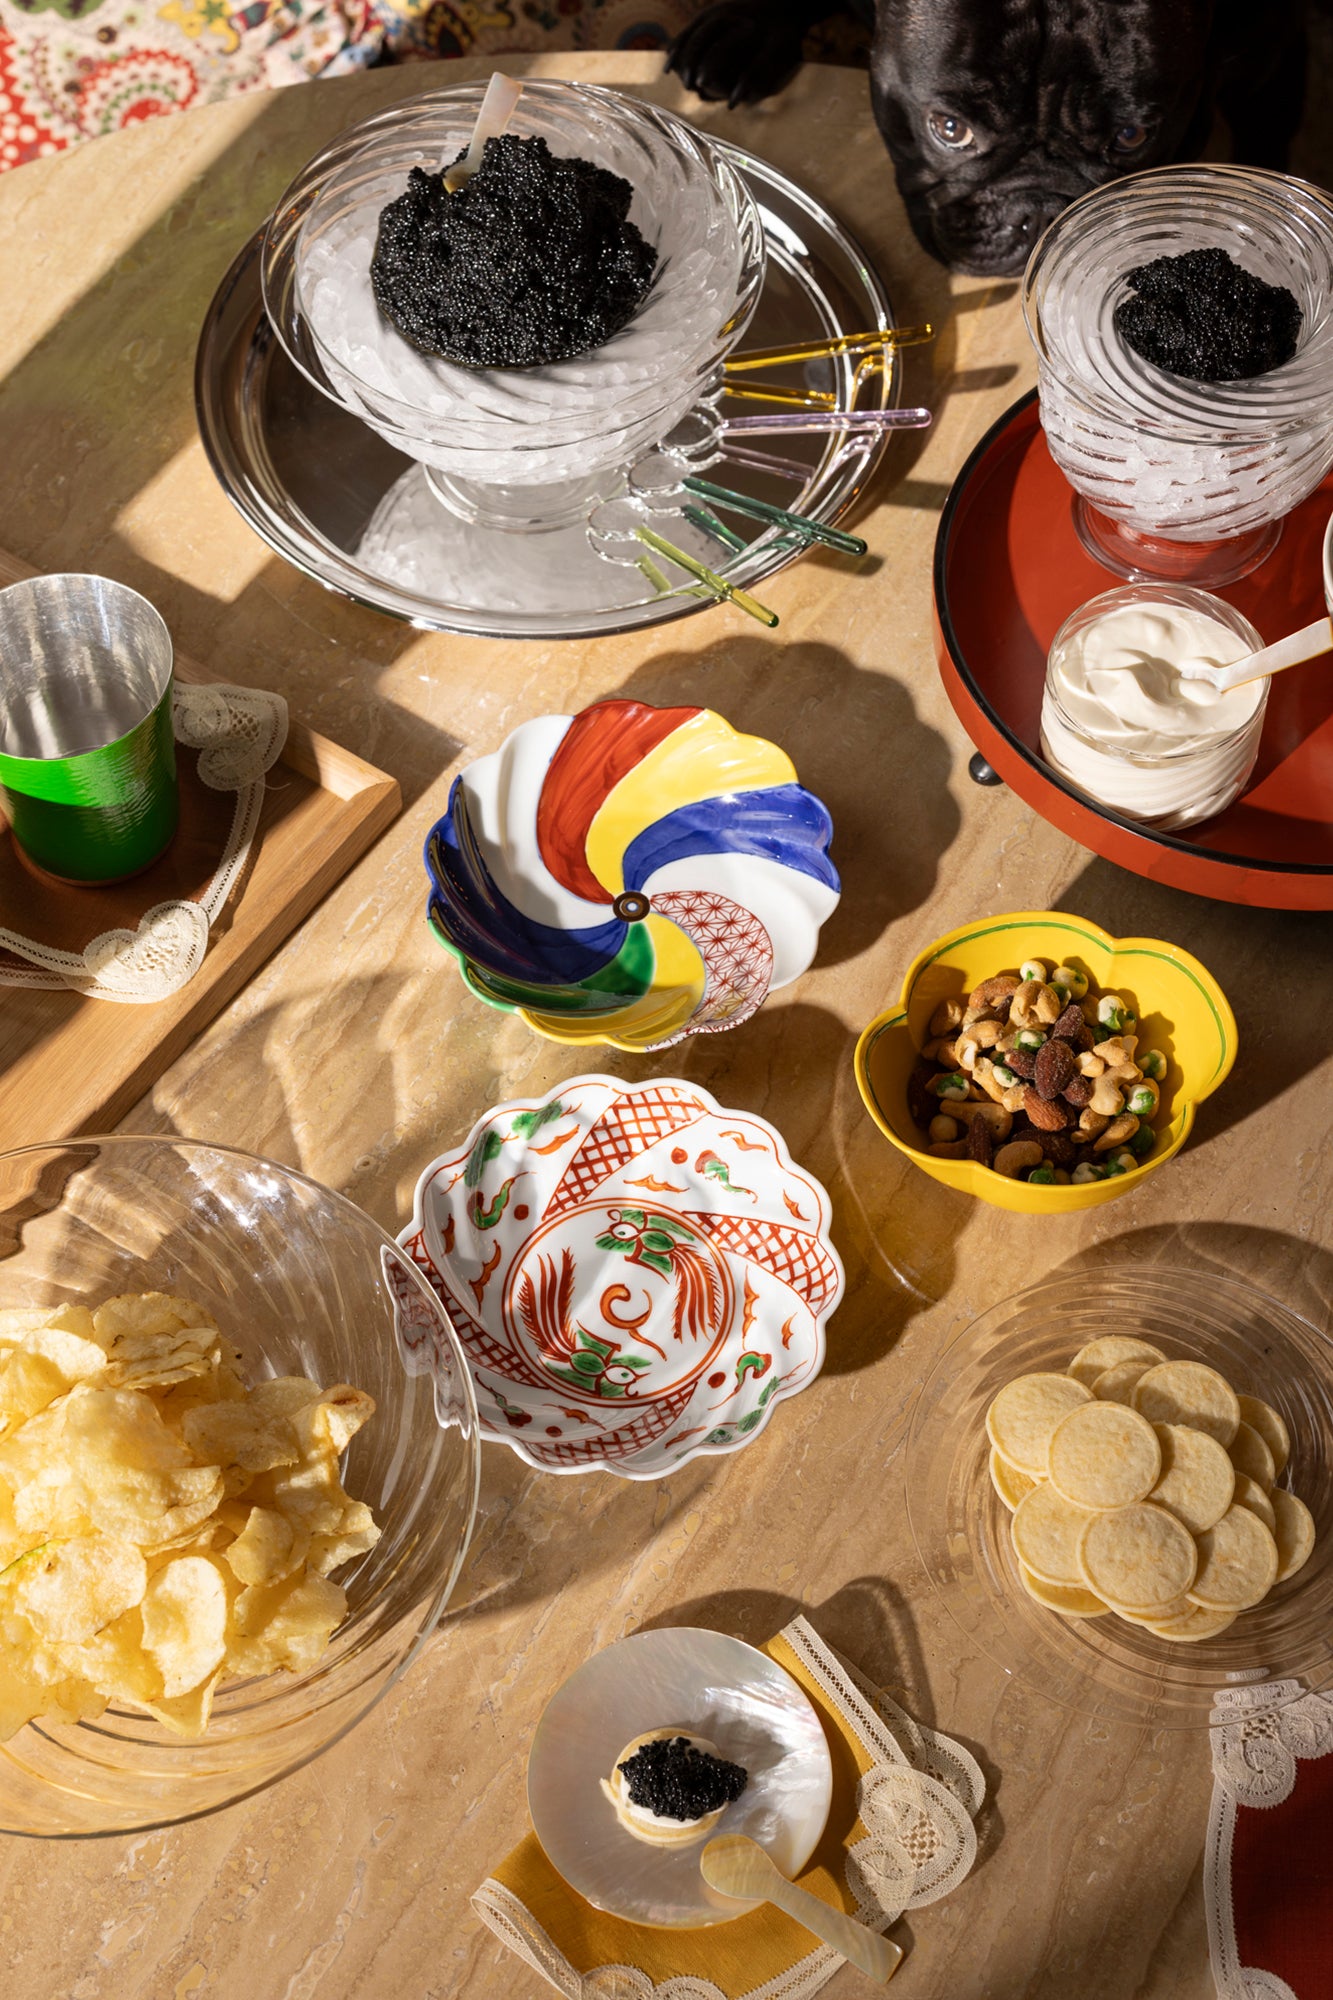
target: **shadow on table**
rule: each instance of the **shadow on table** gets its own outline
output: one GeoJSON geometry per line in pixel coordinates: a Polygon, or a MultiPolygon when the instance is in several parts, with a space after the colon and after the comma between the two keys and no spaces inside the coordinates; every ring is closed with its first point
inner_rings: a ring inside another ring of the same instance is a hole
{"type": "Polygon", "coordinates": [[[742,630],[695,651],[665,653],[640,665],[619,690],[620,696],[663,705],[695,702],[717,710],[736,729],[771,739],[791,755],[801,783],[825,803],[833,819],[832,857],[843,881],[841,902],[821,933],[816,965],[840,964],[871,947],[889,925],[926,901],[934,887],[940,862],[959,831],[960,813],[947,787],[954,753],[940,733],[919,719],[909,689],[888,675],[864,671],[835,647],[821,642],[759,637],[742,630]],[[866,747],[876,758],[874,778],[866,783],[866,747]]]}
{"type": "Polygon", "coordinates": [[[1333,1253],[1316,1243],[1277,1230],[1233,1222],[1185,1220],[1133,1229],[1083,1246],[1047,1275],[1052,1279],[1085,1271],[1158,1263],[1180,1266],[1206,1274],[1222,1274],[1271,1294],[1294,1311],[1309,1317],[1319,1328],[1333,1336],[1333,1253]]]}
{"type": "Polygon", "coordinates": [[[1192,1145],[1218,1138],[1312,1075],[1333,1049],[1333,1012],[1321,999],[1329,988],[1331,958],[1328,914],[1250,908],[1214,901],[1140,878],[1104,860],[1091,858],[1057,900],[1061,909],[1096,921],[1114,935],[1153,936],[1183,947],[1199,958],[1220,984],[1236,1015],[1240,1047],[1235,1068],[1217,1092],[1199,1107],[1192,1145]]]}

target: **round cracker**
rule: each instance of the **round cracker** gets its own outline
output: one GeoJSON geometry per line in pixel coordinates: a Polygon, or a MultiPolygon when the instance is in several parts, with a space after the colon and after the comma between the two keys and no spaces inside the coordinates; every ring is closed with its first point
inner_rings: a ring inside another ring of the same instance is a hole
{"type": "Polygon", "coordinates": [[[1084,1618],[1105,1615],[1110,1608],[1086,1588],[1051,1585],[1036,1577],[1020,1563],[1019,1568],[1021,1580],[1026,1591],[1037,1603],[1065,1617],[1084,1618]]]}
{"type": "Polygon", "coordinates": [[[1051,1373],[1035,1373],[1018,1376],[1004,1386],[992,1400],[986,1416],[986,1430],[991,1443],[1010,1464],[1034,1478],[1046,1476],[1048,1441],[1057,1424],[1074,1408],[1092,1399],[1090,1389],[1067,1376],[1051,1373]]]}
{"type": "Polygon", "coordinates": [[[1242,1506],[1233,1505],[1219,1522],[1198,1537],[1198,1571],[1187,1592],[1191,1602],[1208,1609],[1241,1611],[1259,1603],[1276,1580],[1279,1562],[1277,1541],[1257,1516],[1242,1506]]]}
{"type": "Polygon", "coordinates": [[[1147,1366],[1165,1361],[1165,1354],[1149,1343],[1132,1337],[1111,1335],[1095,1339],[1080,1349],[1068,1366],[1067,1372],[1070,1377],[1081,1382],[1091,1390],[1098,1376],[1110,1369],[1123,1363],[1140,1360],[1147,1366]]]}
{"type": "Polygon", "coordinates": [[[1114,1609],[1143,1614],[1173,1606],[1194,1580],[1197,1558],[1194,1540],[1173,1514],[1146,1501],[1092,1516],[1078,1548],[1078,1557],[1086,1586],[1114,1609]]]}
{"type": "Polygon", "coordinates": [[[1041,1482],[1010,1464],[993,1447],[989,1456],[989,1474],[995,1491],[1003,1504],[1010,1512],[1014,1512],[1024,1497],[1041,1482]]]}
{"type": "Polygon", "coordinates": [[[1175,1643],[1195,1643],[1217,1636],[1235,1621],[1236,1613],[1190,1605],[1180,1617],[1161,1621],[1142,1621],[1146,1627],[1160,1637],[1175,1643]]]}
{"type": "Polygon", "coordinates": [[[1161,1452],[1161,1474],[1149,1497],[1172,1512],[1193,1535],[1200,1533],[1216,1524],[1232,1503],[1236,1476],[1231,1459],[1218,1441],[1203,1432],[1182,1425],[1158,1424],[1153,1426],[1161,1452]]]}
{"type": "Polygon", "coordinates": [[[1246,1474],[1267,1493],[1273,1486],[1277,1470],[1272,1452],[1260,1433],[1242,1419],[1227,1450],[1238,1473],[1246,1474]]]}
{"type": "Polygon", "coordinates": [[[1122,1362],[1102,1372],[1091,1385],[1094,1400],[1130,1404],[1133,1390],[1138,1381],[1153,1363],[1142,1358],[1122,1362]]]}
{"type": "Polygon", "coordinates": [[[1156,1484],[1161,1468],[1161,1449],[1151,1423],[1121,1403],[1094,1400],[1069,1414],[1053,1432],[1048,1453],[1049,1478],[1057,1491],[1074,1506],[1094,1510],[1117,1508],[1144,1499],[1156,1484]]]}
{"type": "Polygon", "coordinates": [[[1269,1494],[1257,1480],[1238,1470],[1235,1477],[1234,1504],[1246,1508],[1262,1521],[1272,1535],[1276,1536],[1276,1515],[1269,1494]]]}
{"type": "Polygon", "coordinates": [[[1276,1519],[1275,1539],[1279,1557],[1276,1581],[1283,1582],[1300,1570],[1313,1550],[1316,1537],[1315,1525],[1309,1510],[1296,1495],[1282,1488],[1275,1488],[1269,1497],[1276,1519]]]}
{"type": "Polygon", "coordinates": [[[1238,1397],[1241,1419],[1262,1437],[1273,1456],[1276,1475],[1280,1476],[1287,1462],[1290,1451],[1290,1437],[1286,1423],[1277,1410],[1262,1400],[1243,1394],[1238,1397]]]}
{"type": "Polygon", "coordinates": [[[1013,1545],[1019,1563],[1041,1581],[1056,1586],[1083,1588],[1085,1583],[1076,1552],[1089,1518],[1087,1511],[1064,1498],[1048,1483],[1042,1483],[1023,1499],[1010,1522],[1013,1545]]]}
{"type": "Polygon", "coordinates": [[[1239,1403],[1234,1391],[1219,1372],[1198,1362],[1176,1359],[1151,1368],[1138,1381],[1133,1393],[1133,1406],[1152,1423],[1182,1424],[1206,1432],[1224,1446],[1229,1445],[1240,1423],[1239,1403]]]}

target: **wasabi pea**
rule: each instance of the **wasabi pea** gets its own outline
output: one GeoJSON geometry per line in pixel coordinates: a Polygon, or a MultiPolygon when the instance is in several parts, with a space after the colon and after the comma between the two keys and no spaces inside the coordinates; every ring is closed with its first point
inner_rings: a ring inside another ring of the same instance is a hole
{"type": "Polygon", "coordinates": [[[1037,981],[1046,984],[1048,977],[1048,970],[1045,962],[1037,959],[1028,959],[1021,964],[1018,975],[1020,982],[1037,981]]]}

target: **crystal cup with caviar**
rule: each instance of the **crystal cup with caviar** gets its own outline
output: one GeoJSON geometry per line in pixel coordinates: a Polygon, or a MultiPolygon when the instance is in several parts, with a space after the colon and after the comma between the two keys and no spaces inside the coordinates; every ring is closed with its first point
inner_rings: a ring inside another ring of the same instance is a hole
{"type": "Polygon", "coordinates": [[[1052,223],[1033,251],[1023,283],[1023,310],[1038,359],[1041,417],[1051,455],[1076,491],[1075,524],[1087,551],[1115,574],[1219,586],[1254,570],[1277,545],[1283,517],[1314,490],[1333,461],[1333,196],[1291,176],[1221,165],[1161,169],[1127,178],[1081,198],[1052,223]],[[1175,353],[1146,337],[1139,349],[1126,336],[1126,324],[1152,324],[1152,305],[1135,295],[1135,277],[1148,265],[1168,286],[1181,274],[1158,319],[1176,321],[1175,353]],[[1288,358],[1275,360],[1246,317],[1253,301],[1287,314],[1295,330],[1288,358]],[[1181,370],[1206,370],[1220,312],[1236,320],[1226,328],[1237,358],[1221,365],[1258,371],[1210,381],[1181,370]],[[1220,297],[1194,281],[1200,251],[1224,254],[1233,280],[1220,297]]]}
{"type": "MultiPolygon", "coordinates": [[[[281,199],[268,227],[262,268],[266,310],[287,352],[313,383],[424,468],[436,495],[461,520],[507,531],[552,528],[577,522],[618,487],[627,468],[662,439],[719,379],[722,360],[743,333],[758,300],[764,273],[764,236],[757,206],[724,150],[666,111],[606,89],[548,80],[525,82],[499,153],[488,146],[484,172],[524,153],[509,141],[545,140],[549,165],[577,162],[630,185],[630,235],[646,246],[638,268],[650,271],[646,288],[624,322],[600,338],[606,319],[589,314],[595,346],[526,366],[515,304],[515,341],[506,343],[494,307],[496,260],[480,242],[472,304],[493,338],[474,352],[516,354],[520,365],[478,365],[456,354],[422,351],[410,312],[395,323],[382,308],[381,216],[407,195],[429,206],[430,192],[421,176],[437,176],[466,153],[483,95],[482,85],[461,85],[419,96],[345,133],[306,166],[281,199]]],[[[551,266],[521,303],[525,326],[549,330],[567,306],[571,262],[562,261],[553,235],[551,266]]],[[[435,224],[447,232],[452,219],[435,182],[435,224]]],[[[459,288],[458,271],[442,268],[441,283],[459,288]]]]}

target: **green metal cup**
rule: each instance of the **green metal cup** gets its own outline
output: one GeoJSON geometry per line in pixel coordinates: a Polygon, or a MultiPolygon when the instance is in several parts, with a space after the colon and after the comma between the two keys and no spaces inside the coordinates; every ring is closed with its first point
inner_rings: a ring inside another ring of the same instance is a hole
{"type": "Polygon", "coordinates": [[[15,840],[35,866],[67,882],[90,885],[123,879],[146,868],[165,850],[176,831],[179,809],[172,716],[173,645],[165,623],[147,599],[120,583],[88,574],[41,575],[0,591],[0,785],[15,840]]]}

